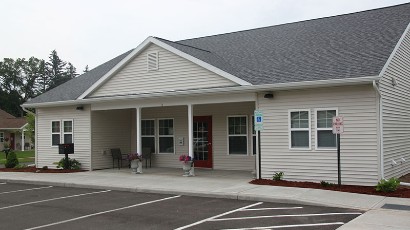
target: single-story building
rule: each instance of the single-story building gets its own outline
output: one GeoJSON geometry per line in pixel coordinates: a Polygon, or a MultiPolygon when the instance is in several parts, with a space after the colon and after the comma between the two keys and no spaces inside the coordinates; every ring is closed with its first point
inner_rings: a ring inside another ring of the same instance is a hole
{"type": "Polygon", "coordinates": [[[332,117],[341,114],[344,118],[344,132],[340,138],[341,154],[342,183],[351,184],[373,185],[382,178],[397,177],[410,172],[410,126],[408,120],[410,109],[410,13],[410,3],[395,6],[342,15],[179,41],[172,41],[150,36],[137,47],[23,104],[22,108],[36,108],[36,166],[51,166],[62,158],[58,153],[58,144],[74,142],[75,146],[74,158],[80,161],[84,169],[94,170],[112,167],[111,148],[120,148],[122,153],[141,152],[143,148],[150,148],[153,153],[152,167],[182,167],[178,159],[181,154],[188,154],[194,157],[196,167],[215,169],[261,171],[261,178],[271,178],[275,172],[284,172],[285,179],[309,181],[337,181],[336,135],[332,133],[332,117]],[[263,129],[258,138],[253,128],[253,110],[263,111],[263,129]],[[257,164],[259,156],[262,164],[257,164]]]}
{"type": "Polygon", "coordinates": [[[24,151],[26,149],[31,149],[31,143],[30,139],[25,137],[25,128],[28,124],[25,117],[17,118],[3,110],[0,109],[0,150],[2,150],[6,147],[10,148],[14,150],[20,150],[24,151]]]}

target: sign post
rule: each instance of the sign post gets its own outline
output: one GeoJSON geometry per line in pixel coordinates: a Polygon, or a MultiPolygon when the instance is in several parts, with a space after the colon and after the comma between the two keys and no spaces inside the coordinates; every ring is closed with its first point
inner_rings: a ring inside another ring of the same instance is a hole
{"type": "Polygon", "coordinates": [[[341,135],[344,131],[344,120],[343,116],[334,116],[332,122],[333,129],[332,130],[333,134],[336,134],[337,138],[337,151],[338,169],[338,186],[341,186],[341,170],[340,157],[341,159],[340,152],[340,133],[341,135]]]}
{"type": "Polygon", "coordinates": [[[261,155],[260,136],[260,131],[263,130],[263,112],[260,110],[255,110],[254,113],[254,130],[258,132],[257,133],[258,139],[257,137],[258,143],[258,179],[261,179],[261,155]]]}

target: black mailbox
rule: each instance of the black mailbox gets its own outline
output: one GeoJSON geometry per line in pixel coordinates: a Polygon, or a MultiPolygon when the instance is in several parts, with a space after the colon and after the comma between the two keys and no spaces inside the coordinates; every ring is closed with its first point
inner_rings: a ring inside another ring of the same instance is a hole
{"type": "Polygon", "coordinates": [[[59,154],[73,154],[74,152],[74,143],[69,143],[65,144],[59,144],[59,154]]]}

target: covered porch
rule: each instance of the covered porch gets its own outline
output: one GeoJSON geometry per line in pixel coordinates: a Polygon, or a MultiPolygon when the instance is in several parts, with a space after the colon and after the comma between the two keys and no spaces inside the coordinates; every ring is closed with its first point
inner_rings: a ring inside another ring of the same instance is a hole
{"type": "MultiPolygon", "coordinates": [[[[250,173],[255,171],[256,136],[253,130],[252,118],[255,107],[255,94],[249,94],[245,98],[242,94],[239,98],[233,95],[211,100],[180,98],[174,98],[172,104],[169,99],[164,98],[160,102],[151,100],[116,103],[116,104],[105,103],[92,105],[91,110],[91,135],[92,139],[91,170],[111,168],[113,164],[110,149],[120,147],[122,154],[146,152],[148,148],[152,154],[150,163],[153,168],[180,168],[179,156],[183,154],[191,156],[195,162],[195,168],[202,168],[218,170],[238,170],[250,173]]],[[[145,172],[146,163],[143,162],[145,172]]],[[[122,165],[127,168],[127,163],[122,165]]]]}

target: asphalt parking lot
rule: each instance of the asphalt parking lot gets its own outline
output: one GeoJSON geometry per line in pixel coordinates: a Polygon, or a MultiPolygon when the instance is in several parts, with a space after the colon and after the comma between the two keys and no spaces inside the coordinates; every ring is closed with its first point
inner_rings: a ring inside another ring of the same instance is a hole
{"type": "Polygon", "coordinates": [[[301,229],[335,229],[355,218],[362,213],[358,210],[328,207],[274,203],[198,197],[116,191],[20,184],[0,182],[0,229],[118,229],[276,229],[280,228],[301,229]]]}

